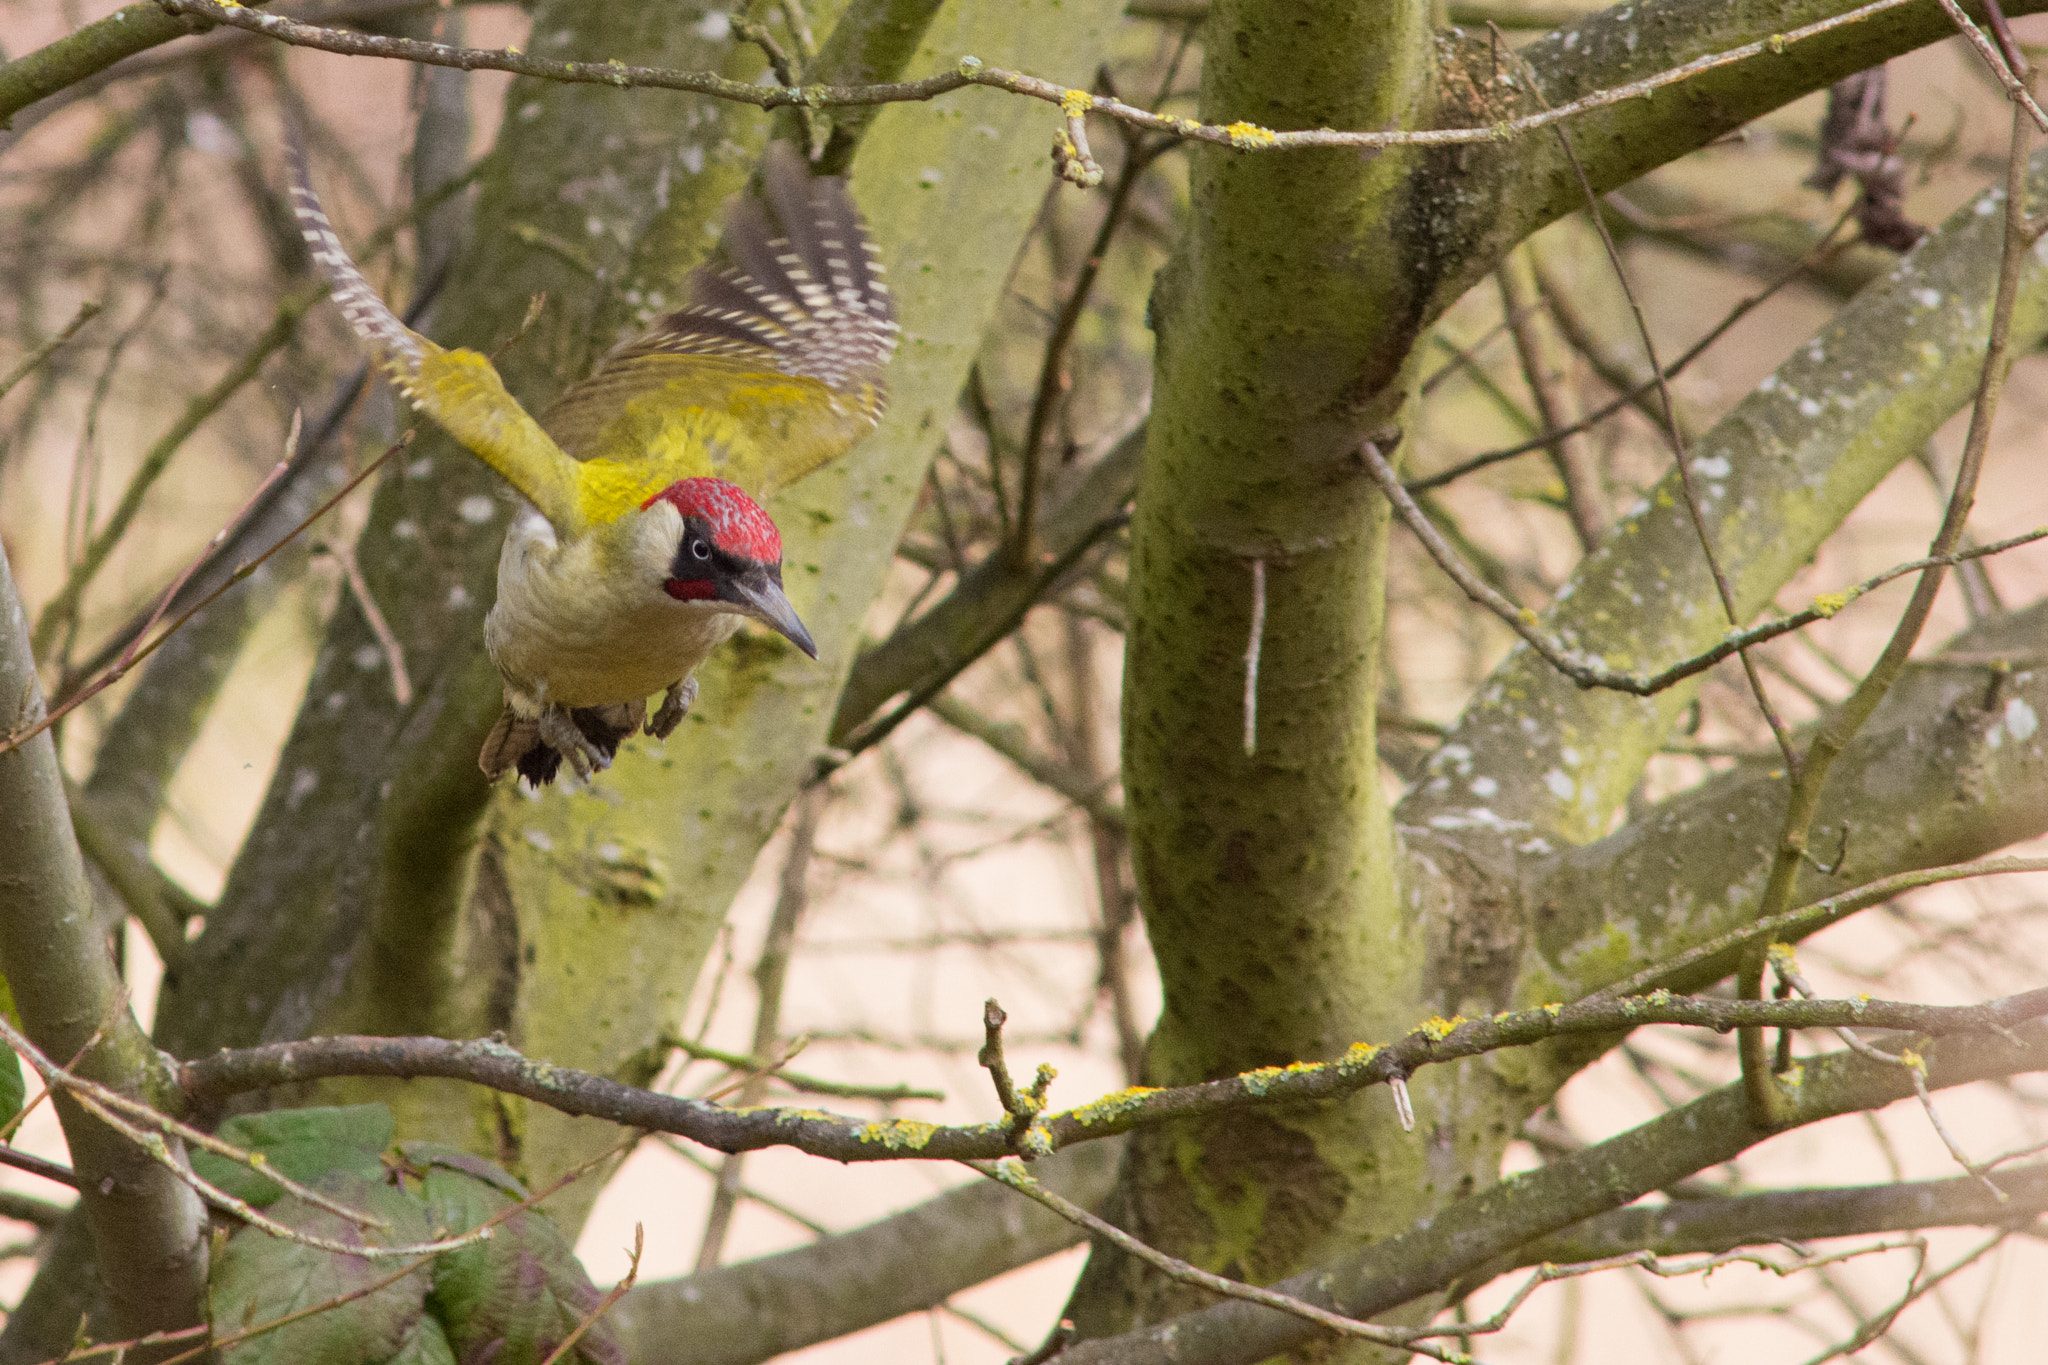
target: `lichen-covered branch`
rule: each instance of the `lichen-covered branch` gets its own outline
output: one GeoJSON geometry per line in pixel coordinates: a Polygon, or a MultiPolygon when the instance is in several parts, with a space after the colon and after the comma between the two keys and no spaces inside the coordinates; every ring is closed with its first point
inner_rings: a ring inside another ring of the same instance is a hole
{"type": "Polygon", "coordinates": [[[149,0],[139,0],[51,44],[0,66],[0,128],[24,107],[90,77],[121,60],[181,36],[202,30],[205,25],[171,14],[149,0]]]}
{"type": "Polygon", "coordinates": [[[843,1162],[990,1159],[1011,1155],[1042,1156],[1064,1147],[1181,1120],[1339,1099],[1437,1065],[1560,1038],[1599,1038],[1649,1024],[1677,1024],[1723,1031],[1744,1027],[1888,1029],[1932,1036],[2005,1029],[2048,1013],[2048,987],[1975,1006],[1930,1006],[1878,1000],[1734,1000],[1669,994],[1592,999],[1475,1019],[1432,1019],[1384,1048],[1359,1042],[1334,1061],[1296,1063],[1178,1087],[1125,1090],[1071,1110],[1046,1114],[1027,1107],[986,1123],[943,1126],[901,1118],[865,1121],[809,1109],[727,1106],[630,1086],[609,1078],[533,1060],[496,1040],[343,1036],[218,1051],[180,1067],[184,1103],[205,1108],[247,1091],[342,1076],[454,1079],[534,1101],[561,1113],[677,1135],[727,1153],[782,1145],[843,1162]]]}

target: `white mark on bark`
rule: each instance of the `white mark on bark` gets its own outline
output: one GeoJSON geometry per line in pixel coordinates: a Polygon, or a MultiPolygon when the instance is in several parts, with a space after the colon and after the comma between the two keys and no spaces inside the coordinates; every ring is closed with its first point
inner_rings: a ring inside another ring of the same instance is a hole
{"type": "Polygon", "coordinates": [[[1244,751],[1247,756],[1255,755],[1257,744],[1257,685],[1266,612],[1266,592],[1265,565],[1263,559],[1255,559],[1250,562],[1252,600],[1248,643],[1245,655],[1244,710],[1244,751]]]}

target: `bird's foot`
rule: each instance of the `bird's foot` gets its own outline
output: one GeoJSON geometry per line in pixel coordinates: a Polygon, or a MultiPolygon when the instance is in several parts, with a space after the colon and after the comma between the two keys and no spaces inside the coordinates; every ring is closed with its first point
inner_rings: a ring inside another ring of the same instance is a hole
{"type": "Polygon", "coordinates": [[[666,739],[684,718],[698,693],[698,682],[691,676],[669,686],[659,707],[648,717],[644,728],[647,734],[658,739],[666,739]]]}
{"type": "Polygon", "coordinates": [[[567,710],[551,704],[540,713],[537,722],[541,739],[565,759],[579,778],[587,783],[595,773],[607,769],[611,762],[611,755],[585,735],[567,710]]]}

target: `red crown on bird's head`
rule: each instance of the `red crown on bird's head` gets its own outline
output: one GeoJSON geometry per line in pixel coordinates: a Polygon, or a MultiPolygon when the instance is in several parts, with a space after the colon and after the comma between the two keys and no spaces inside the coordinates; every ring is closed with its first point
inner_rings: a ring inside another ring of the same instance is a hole
{"type": "Polygon", "coordinates": [[[643,511],[658,501],[670,503],[685,519],[700,518],[709,527],[714,545],[720,550],[752,562],[779,565],[782,553],[779,532],[767,513],[741,487],[720,478],[705,476],[677,480],[642,503],[643,511]]]}

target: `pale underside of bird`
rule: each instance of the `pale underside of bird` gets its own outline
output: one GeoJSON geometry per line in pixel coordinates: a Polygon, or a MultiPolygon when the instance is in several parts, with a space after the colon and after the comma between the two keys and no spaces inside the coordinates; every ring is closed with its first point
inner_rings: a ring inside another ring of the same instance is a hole
{"type": "Polygon", "coordinates": [[[303,154],[294,144],[292,202],[315,263],[329,281],[339,310],[406,396],[531,502],[508,531],[498,567],[496,600],[485,622],[485,643],[504,680],[505,709],[484,744],[479,764],[492,780],[514,769],[536,785],[548,783],[565,760],[581,778],[605,767],[635,728],[665,738],[682,719],[696,693],[695,669],[749,617],[769,626],[815,658],[816,649],[781,587],[781,534],[757,501],[843,454],[878,423],[886,400],[882,376],[899,334],[880,262],[840,178],[815,176],[794,148],[777,142],[766,156],[758,191],[739,194],[726,209],[720,247],[685,279],[686,303],[569,388],[535,421],[504,388],[489,360],[472,350],[447,350],[406,328],[375,293],[342,247],[311,186],[303,154]]]}

